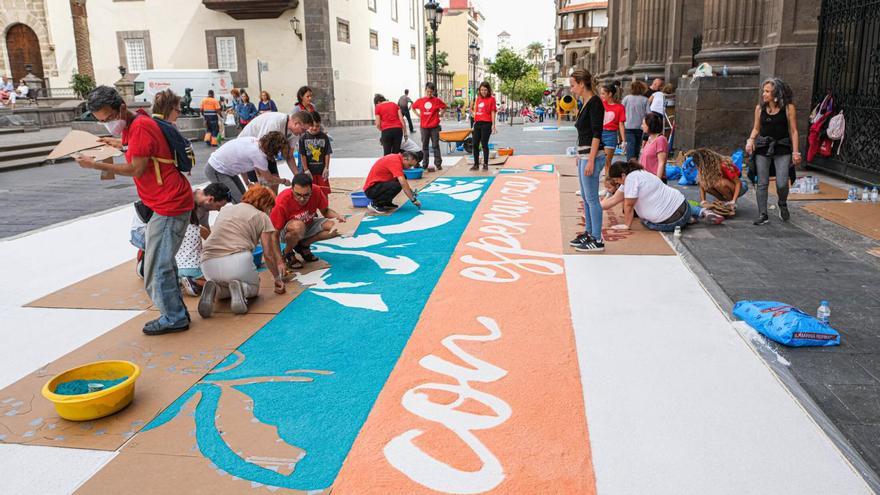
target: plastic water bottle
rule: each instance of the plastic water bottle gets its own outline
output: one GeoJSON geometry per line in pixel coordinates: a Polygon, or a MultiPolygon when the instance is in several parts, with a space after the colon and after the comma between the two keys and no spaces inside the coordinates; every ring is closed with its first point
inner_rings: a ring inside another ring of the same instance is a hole
{"type": "Polygon", "coordinates": [[[880,192],[878,192],[878,188],[875,186],[871,189],[871,193],[870,198],[871,202],[876,203],[880,200],[880,192]]]}
{"type": "Polygon", "coordinates": [[[682,230],[680,226],[676,226],[674,230],[674,237],[681,237],[682,233],[682,230]]]}
{"type": "Polygon", "coordinates": [[[723,77],[728,77],[729,71],[728,66],[726,65],[724,65],[722,69],[722,73],[723,77]]]}
{"type": "Polygon", "coordinates": [[[853,202],[857,200],[857,194],[856,189],[854,186],[850,186],[848,190],[847,202],[853,202]]]}
{"type": "Polygon", "coordinates": [[[866,185],[863,189],[861,196],[861,200],[864,202],[868,202],[870,198],[870,194],[869,190],[867,186],[866,185]]]}
{"type": "Polygon", "coordinates": [[[823,323],[829,324],[830,320],[831,310],[829,304],[827,300],[822,300],[817,310],[817,319],[823,323]]]}

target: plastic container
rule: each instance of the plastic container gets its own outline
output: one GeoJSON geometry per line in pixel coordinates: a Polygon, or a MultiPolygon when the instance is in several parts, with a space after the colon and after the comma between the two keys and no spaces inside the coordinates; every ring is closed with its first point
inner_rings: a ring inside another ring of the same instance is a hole
{"type": "Polygon", "coordinates": [[[139,367],[135,364],[127,361],[99,361],[72,368],[57,375],[47,382],[42,389],[42,395],[54,404],[57,412],[62,418],[74,421],[85,421],[97,419],[115,413],[127,406],[133,400],[135,388],[135,382],[141,372],[139,367]],[[111,380],[118,379],[124,376],[129,376],[126,380],[112,387],[89,393],[77,395],[61,395],[54,392],[59,384],[74,380],[111,380]]]}
{"type": "Polygon", "coordinates": [[[421,179],[423,175],[424,169],[416,167],[414,168],[404,169],[404,173],[405,177],[409,180],[421,179]]]}
{"type": "Polygon", "coordinates": [[[875,203],[879,201],[880,201],[880,192],[878,192],[878,188],[876,186],[872,188],[870,196],[870,200],[875,203]]]}
{"type": "Polygon", "coordinates": [[[514,148],[499,148],[497,151],[499,156],[510,156],[514,154],[514,148]]]}
{"type": "Polygon", "coordinates": [[[829,324],[830,320],[831,310],[828,301],[822,300],[817,310],[817,319],[823,323],[829,324]]]}
{"type": "Polygon", "coordinates": [[[258,245],[253,251],[253,260],[255,267],[259,269],[262,265],[263,253],[262,245],[258,245]]]}
{"type": "Polygon", "coordinates": [[[350,195],[353,207],[364,208],[368,206],[370,202],[363,191],[352,191],[350,195]]]}

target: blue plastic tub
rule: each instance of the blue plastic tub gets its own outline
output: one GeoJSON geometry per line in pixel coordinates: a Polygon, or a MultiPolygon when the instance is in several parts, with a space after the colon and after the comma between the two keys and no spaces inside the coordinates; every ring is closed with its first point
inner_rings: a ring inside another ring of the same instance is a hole
{"type": "Polygon", "coordinates": [[[350,195],[353,207],[362,208],[367,207],[370,202],[363,191],[352,191],[350,195]]]}
{"type": "Polygon", "coordinates": [[[411,168],[409,169],[404,169],[404,174],[408,180],[422,179],[424,169],[420,168],[411,168]]]}
{"type": "Polygon", "coordinates": [[[254,265],[258,268],[260,268],[262,264],[263,253],[263,249],[261,245],[258,245],[253,251],[253,259],[254,265]]]}

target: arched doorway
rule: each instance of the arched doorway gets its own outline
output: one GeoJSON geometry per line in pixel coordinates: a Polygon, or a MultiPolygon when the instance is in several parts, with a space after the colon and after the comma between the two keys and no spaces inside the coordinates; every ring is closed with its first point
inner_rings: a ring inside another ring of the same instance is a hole
{"type": "Polygon", "coordinates": [[[39,41],[35,32],[28,26],[24,24],[15,24],[8,29],[6,36],[6,42],[11,75],[16,84],[28,74],[25,68],[26,63],[33,65],[32,72],[38,78],[43,79],[44,77],[42,58],[39,41]]]}

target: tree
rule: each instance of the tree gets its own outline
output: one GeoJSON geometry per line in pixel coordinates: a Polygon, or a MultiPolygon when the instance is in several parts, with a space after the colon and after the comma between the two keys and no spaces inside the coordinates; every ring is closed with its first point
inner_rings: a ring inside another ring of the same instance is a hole
{"type": "Polygon", "coordinates": [[[535,65],[539,65],[543,57],[544,47],[542,43],[535,41],[537,42],[531,42],[526,48],[526,57],[532,61],[535,65]]]}
{"type": "MultiPolygon", "coordinates": [[[[516,53],[506,48],[502,48],[497,54],[495,59],[489,66],[489,72],[497,76],[501,82],[501,88],[503,92],[516,101],[522,101],[515,97],[518,84],[533,68],[529,63],[516,53]]],[[[509,125],[513,125],[512,118],[509,125]]]]}
{"type": "MultiPolygon", "coordinates": [[[[433,45],[435,41],[433,35],[427,32],[425,45],[426,49],[426,69],[428,73],[432,73],[434,65],[433,54],[433,45]]],[[[444,51],[439,51],[437,54],[437,62],[438,72],[442,71],[449,65],[447,60],[448,56],[448,53],[444,51]]]]}
{"type": "MultiPolygon", "coordinates": [[[[541,78],[537,68],[532,67],[519,83],[514,91],[510,93],[510,97],[516,101],[535,106],[542,102],[546,86],[544,82],[541,78]]],[[[502,91],[504,91],[504,85],[502,85],[502,91]]]]}

